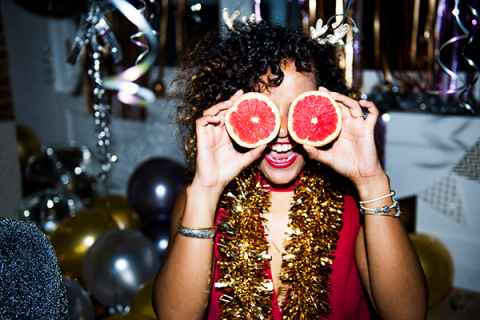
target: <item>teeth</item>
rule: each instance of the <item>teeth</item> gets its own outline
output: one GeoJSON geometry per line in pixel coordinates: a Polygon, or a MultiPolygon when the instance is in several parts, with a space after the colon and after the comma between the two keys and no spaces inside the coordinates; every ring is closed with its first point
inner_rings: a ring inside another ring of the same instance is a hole
{"type": "Polygon", "coordinates": [[[277,152],[286,152],[291,150],[292,149],[292,145],[290,144],[277,144],[272,146],[272,150],[276,151],[277,152]]]}
{"type": "Polygon", "coordinates": [[[273,161],[271,162],[281,163],[290,161],[295,155],[295,153],[291,154],[288,158],[282,160],[274,159],[271,155],[267,155],[267,157],[271,160],[273,161]]]}

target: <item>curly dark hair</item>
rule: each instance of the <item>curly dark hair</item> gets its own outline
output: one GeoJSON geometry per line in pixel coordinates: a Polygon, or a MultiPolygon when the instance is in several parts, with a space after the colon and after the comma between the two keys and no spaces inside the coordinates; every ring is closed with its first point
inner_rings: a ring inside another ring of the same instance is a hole
{"type": "Polygon", "coordinates": [[[176,119],[184,138],[187,164],[187,177],[192,178],[195,172],[196,160],[196,143],[195,120],[202,116],[204,110],[220,102],[227,100],[236,92],[242,88],[245,92],[257,92],[261,89],[279,86],[283,80],[284,74],[281,67],[287,62],[294,62],[298,72],[314,72],[317,86],[323,86],[333,91],[351,95],[351,90],[346,86],[343,72],[337,65],[334,53],[335,48],[327,45],[321,45],[306,35],[279,25],[271,24],[264,21],[258,24],[247,24],[237,23],[235,31],[217,29],[209,33],[180,58],[180,71],[178,81],[182,103],[177,107],[176,119]],[[268,73],[267,81],[263,80],[268,73]]]}

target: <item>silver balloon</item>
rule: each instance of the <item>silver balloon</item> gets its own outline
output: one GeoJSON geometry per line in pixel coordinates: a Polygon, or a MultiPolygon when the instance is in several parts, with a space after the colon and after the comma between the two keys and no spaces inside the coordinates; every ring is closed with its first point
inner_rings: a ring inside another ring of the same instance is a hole
{"type": "Polygon", "coordinates": [[[34,182],[47,182],[56,188],[76,192],[83,200],[86,205],[91,205],[95,200],[102,189],[102,185],[98,180],[101,170],[100,163],[95,159],[90,151],[86,146],[71,139],[67,144],[57,144],[49,147],[43,146],[41,152],[30,158],[25,169],[25,177],[27,181],[34,182]]]}
{"type": "Polygon", "coordinates": [[[29,195],[21,200],[17,212],[18,219],[31,221],[35,223],[39,229],[48,235],[52,233],[65,218],[75,215],[75,213],[85,209],[81,198],[72,192],[55,189],[46,189],[29,195]]]}
{"type": "Polygon", "coordinates": [[[81,286],[78,282],[67,277],[63,276],[62,279],[66,288],[68,304],[69,304],[69,312],[70,320],[95,320],[95,315],[92,303],[87,293],[81,286]]]}
{"type": "Polygon", "coordinates": [[[160,256],[154,244],[140,232],[129,229],[115,230],[109,231],[100,236],[88,250],[84,257],[83,264],[83,275],[84,281],[91,295],[103,305],[112,308],[125,307],[129,305],[133,297],[143,283],[155,276],[160,266],[160,256]]]}
{"type": "MultiPolygon", "coordinates": [[[[30,157],[26,165],[24,174],[27,181],[41,182],[45,184],[49,184],[52,188],[62,188],[66,186],[72,185],[72,176],[65,171],[62,164],[55,151],[50,147],[42,146],[41,151],[30,157]]],[[[71,189],[67,187],[66,190],[71,189]]]]}

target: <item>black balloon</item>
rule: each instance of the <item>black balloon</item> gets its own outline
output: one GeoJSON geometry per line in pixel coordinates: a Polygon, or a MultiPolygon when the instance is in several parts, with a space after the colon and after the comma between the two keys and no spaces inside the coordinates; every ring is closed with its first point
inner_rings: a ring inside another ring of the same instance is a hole
{"type": "Polygon", "coordinates": [[[141,232],[154,243],[156,248],[159,252],[161,257],[163,257],[169,241],[170,229],[170,224],[167,220],[160,221],[162,220],[155,220],[150,222],[141,229],[141,232]]]}
{"type": "Polygon", "coordinates": [[[143,225],[148,225],[149,222],[156,220],[169,221],[176,197],[187,182],[184,173],[184,168],[176,162],[165,158],[153,158],[139,165],[129,179],[127,193],[129,202],[132,207],[137,213],[143,225]]]}
{"type": "Polygon", "coordinates": [[[69,310],[70,320],[95,320],[95,315],[92,303],[87,293],[84,289],[76,280],[63,276],[62,279],[66,289],[67,294],[67,298],[69,306],[69,310]]]}

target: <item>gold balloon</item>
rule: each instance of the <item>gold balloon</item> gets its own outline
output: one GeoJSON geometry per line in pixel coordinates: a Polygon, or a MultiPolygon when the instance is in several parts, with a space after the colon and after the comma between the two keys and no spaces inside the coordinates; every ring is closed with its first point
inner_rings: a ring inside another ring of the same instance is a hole
{"type": "Polygon", "coordinates": [[[133,298],[130,306],[131,306],[130,312],[141,314],[151,317],[155,319],[156,315],[153,308],[152,301],[152,296],[154,279],[151,279],[143,284],[136,293],[133,298]]]}
{"type": "Polygon", "coordinates": [[[18,152],[22,175],[24,171],[30,157],[41,151],[41,145],[38,138],[34,132],[29,128],[20,124],[16,125],[17,148],[17,152],[18,152]]]}
{"type": "Polygon", "coordinates": [[[141,314],[131,313],[126,313],[128,314],[123,314],[111,316],[106,318],[103,319],[105,320],[154,320],[158,319],[156,317],[152,318],[141,314]]]}
{"type": "Polygon", "coordinates": [[[426,277],[429,294],[429,300],[428,304],[429,308],[440,302],[448,295],[452,288],[454,273],[454,267],[453,260],[447,248],[436,238],[432,236],[423,234],[417,234],[411,233],[409,236],[416,251],[426,277]]]}
{"type": "Polygon", "coordinates": [[[82,265],[84,256],[88,249],[91,247],[98,237],[109,230],[119,229],[115,222],[106,212],[95,210],[77,212],[73,217],[69,217],[62,221],[56,230],[51,234],[50,239],[52,246],[56,251],[59,264],[62,274],[74,278],[82,278],[82,265]]]}
{"type": "Polygon", "coordinates": [[[138,218],[136,214],[131,207],[129,203],[127,198],[121,195],[109,195],[102,198],[95,202],[93,209],[104,211],[110,214],[112,218],[117,224],[120,229],[125,229],[127,228],[135,230],[140,230],[141,226],[138,218]]]}

